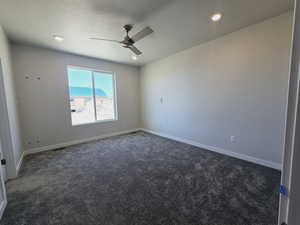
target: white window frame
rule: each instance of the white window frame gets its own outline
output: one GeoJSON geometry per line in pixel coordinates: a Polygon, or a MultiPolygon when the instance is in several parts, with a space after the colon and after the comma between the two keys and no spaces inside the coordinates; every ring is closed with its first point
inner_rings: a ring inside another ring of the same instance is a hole
{"type": "Polygon", "coordinates": [[[68,98],[69,106],[70,109],[70,99],[69,80],[69,69],[73,69],[90,71],[92,74],[92,82],[93,94],[94,110],[95,116],[94,114],[95,120],[94,122],[90,122],[79,124],[73,124],[72,119],[72,112],[70,113],[71,125],[74,126],[80,126],[84,125],[101,123],[117,121],[118,119],[117,100],[117,93],[116,86],[117,88],[116,81],[116,76],[115,72],[110,71],[106,71],[92,68],[79,66],[67,65],[67,76],[68,84],[69,100],[68,98]],[[98,73],[96,72],[101,73],[112,75],[113,81],[113,97],[114,115],[114,119],[101,120],[97,120],[96,100],[95,93],[94,77],[94,73],[98,73]]]}

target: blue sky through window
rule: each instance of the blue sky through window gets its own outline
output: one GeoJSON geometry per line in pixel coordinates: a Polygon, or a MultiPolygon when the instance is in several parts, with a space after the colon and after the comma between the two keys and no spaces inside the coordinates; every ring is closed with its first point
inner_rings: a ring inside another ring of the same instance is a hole
{"type": "Polygon", "coordinates": [[[69,84],[70,87],[87,87],[92,88],[92,73],[91,71],[74,69],[69,68],[68,70],[69,84]]]}
{"type": "Polygon", "coordinates": [[[112,97],[113,95],[113,76],[110,74],[108,74],[97,72],[94,73],[95,88],[97,89],[101,89],[106,93],[108,97],[112,97]]]}
{"type": "MultiPolygon", "coordinates": [[[[81,88],[85,88],[85,94],[92,95],[92,73],[91,71],[79,69],[68,68],[69,87],[72,88],[77,87],[81,88]],[[88,89],[86,88],[91,89],[91,91],[87,90],[88,89]]],[[[100,90],[99,89],[103,91],[107,97],[113,97],[113,78],[112,74],[98,72],[94,72],[94,77],[96,93],[96,96],[98,96],[97,93],[102,93],[96,90],[100,90]]]]}

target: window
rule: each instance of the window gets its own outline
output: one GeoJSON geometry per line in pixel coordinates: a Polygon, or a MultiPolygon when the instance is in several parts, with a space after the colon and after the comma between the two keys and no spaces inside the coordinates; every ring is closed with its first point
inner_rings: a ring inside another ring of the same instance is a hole
{"type": "Polygon", "coordinates": [[[84,69],[73,67],[68,67],[68,74],[69,88],[70,102],[72,125],[77,125],[96,122],[99,121],[107,121],[116,119],[115,100],[115,78],[113,73],[103,72],[88,69],[84,69]]]}

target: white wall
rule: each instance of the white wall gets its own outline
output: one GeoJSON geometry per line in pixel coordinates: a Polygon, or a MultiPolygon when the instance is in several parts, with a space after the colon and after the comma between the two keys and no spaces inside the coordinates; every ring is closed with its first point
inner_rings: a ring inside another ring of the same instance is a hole
{"type": "Polygon", "coordinates": [[[288,82],[290,45],[292,33],[292,13],[287,13],[280,16],[246,28],[198,46],[192,48],[144,66],[141,73],[141,92],[142,124],[144,128],[157,132],[177,137],[251,157],[260,161],[265,160],[269,166],[279,167],[282,161],[286,104],[288,82]],[[236,136],[236,143],[230,143],[230,135],[236,136]],[[163,104],[160,103],[160,97],[163,97],[163,104]]]}
{"type": "Polygon", "coordinates": [[[19,123],[18,111],[16,98],[15,91],[15,86],[12,68],[10,49],[10,44],[3,30],[0,25],[0,56],[2,67],[1,82],[3,85],[4,92],[2,92],[4,96],[4,104],[1,104],[1,118],[0,116],[2,131],[2,137],[5,136],[2,141],[4,154],[8,161],[8,165],[9,169],[8,173],[8,177],[12,178],[16,176],[16,168],[20,160],[23,151],[22,146],[21,135],[19,123]]]}
{"type": "Polygon", "coordinates": [[[24,139],[25,150],[41,147],[73,141],[85,139],[112,133],[135,129],[140,127],[139,84],[139,68],[110,62],[84,57],[54,51],[45,49],[13,44],[12,48],[13,64],[15,71],[15,76],[17,87],[17,92],[20,108],[21,123],[24,139]],[[86,67],[107,71],[112,71],[116,73],[118,116],[118,121],[91,124],[72,127],[69,102],[67,75],[67,65],[86,67]],[[27,75],[31,79],[24,79],[27,75]],[[40,143],[36,143],[39,139],[40,143]],[[39,81],[37,77],[41,78],[39,81]]]}

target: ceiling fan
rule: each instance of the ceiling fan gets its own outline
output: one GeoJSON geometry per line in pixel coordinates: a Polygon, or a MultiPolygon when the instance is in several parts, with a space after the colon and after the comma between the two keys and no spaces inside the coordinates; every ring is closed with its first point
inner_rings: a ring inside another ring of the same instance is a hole
{"type": "Polygon", "coordinates": [[[133,26],[134,25],[127,24],[124,26],[125,32],[126,30],[126,35],[124,39],[125,40],[120,41],[101,38],[89,38],[92,40],[108,41],[122,44],[122,47],[130,49],[133,52],[137,55],[141,55],[143,53],[133,45],[140,40],[144,38],[150,34],[154,32],[150,27],[146,27],[131,37],[129,36],[129,32],[132,30],[133,26]]]}

